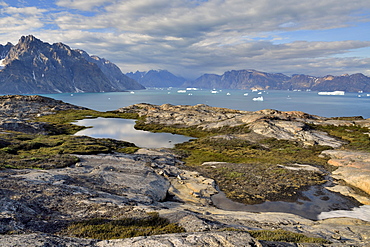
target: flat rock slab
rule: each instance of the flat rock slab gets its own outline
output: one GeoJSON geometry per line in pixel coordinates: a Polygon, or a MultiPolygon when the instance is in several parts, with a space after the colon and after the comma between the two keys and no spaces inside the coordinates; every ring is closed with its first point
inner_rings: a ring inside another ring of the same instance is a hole
{"type": "Polygon", "coordinates": [[[96,217],[133,217],[138,215],[130,209],[136,205],[150,205],[165,199],[171,183],[164,177],[157,174],[146,162],[147,156],[142,156],[140,161],[138,156],[122,155],[90,155],[88,156],[80,156],[81,162],[72,167],[46,170],[29,169],[9,170],[0,171],[0,179],[1,183],[0,194],[0,233],[15,232],[24,232],[35,231],[49,233],[58,232],[66,222],[96,217]]]}
{"type": "Polygon", "coordinates": [[[132,201],[140,203],[150,203],[163,200],[166,196],[167,191],[170,185],[168,181],[162,176],[155,173],[154,170],[147,166],[145,162],[138,162],[129,156],[97,155],[83,155],[79,156],[81,161],[74,166],[62,169],[42,170],[36,170],[30,169],[21,174],[13,176],[35,183],[49,183],[53,185],[58,185],[71,186],[74,190],[78,185],[82,190],[93,189],[96,191],[107,192],[111,194],[124,197],[128,201],[132,201]]]}
{"type": "MultiPolygon", "coordinates": [[[[125,246],[136,247],[140,247],[144,246],[149,247],[179,247],[202,246],[212,246],[216,247],[233,246],[246,246],[244,247],[253,246],[263,246],[255,239],[251,237],[248,233],[244,232],[209,232],[205,233],[195,233],[173,234],[160,235],[147,237],[140,237],[128,239],[104,241],[97,243],[97,246],[102,247],[121,247],[125,246]]],[[[280,245],[283,246],[290,246],[288,245],[280,245]]]]}
{"type": "Polygon", "coordinates": [[[328,162],[328,164],[339,167],[339,168],[332,172],[333,177],[337,179],[342,179],[349,184],[358,188],[369,194],[370,194],[370,153],[362,152],[351,151],[333,150],[327,150],[322,152],[322,155],[328,156],[331,158],[328,162]]]}

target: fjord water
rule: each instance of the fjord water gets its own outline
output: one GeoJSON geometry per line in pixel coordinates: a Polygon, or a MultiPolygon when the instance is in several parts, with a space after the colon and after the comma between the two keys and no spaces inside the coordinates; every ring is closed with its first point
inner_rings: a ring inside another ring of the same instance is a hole
{"type": "Polygon", "coordinates": [[[149,89],[130,92],[93,93],[57,94],[47,94],[46,96],[66,102],[100,111],[104,111],[115,110],[119,108],[139,103],[147,103],[159,105],[167,103],[175,105],[188,105],[205,104],[210,106],[249,111],[253,111],[265,109],[273,109],[283,111],[302,111],[310,114],[328,117],[353,116],[362,116],[365,118],[370,118],[370,96],[366,93],[347,93],[344,95],[318,95],[317,92],[295,91],[269,91],[253,92],[249,90],[223,90],[216,93],[211,93],[211,90],[194,90],[179,94],[177,89],[149,89]],[[264,101],[253,101],[252,99],[259,96],[263,96],[264,101]],[[243,95],[248,92],[247,96],[243,95]]]}

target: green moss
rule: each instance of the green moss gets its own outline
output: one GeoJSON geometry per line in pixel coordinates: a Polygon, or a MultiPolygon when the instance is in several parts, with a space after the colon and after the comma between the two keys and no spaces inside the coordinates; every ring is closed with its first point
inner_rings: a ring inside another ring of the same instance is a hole
{"type": "Polygon", "coordinates": [[[140,236],[146,236],[163,234],[184,232],[185,230],[181,227],[168,221],[167,219],[159,217],[158,213],[148,214],[148,217],[139,219],[133,218],[127,218],[115,220],[98,218],[72,223],[68,227],[63,233],[69,236],[82,238],[103,239],[115,239],[128,238],[140,236]]]}
{"type": "Polygon", "coordinates": [[[136,147],[129,147],[119,148],[115,151],[122,153],[132,154],[136,152],[136,151],[140,149],[141,148],[134,146],[136,147]]]}
{"type": "Polygon", "coordinates": [[[137,114],[113,112],[100,112],[92,110],[68,110],[56,112],[53,114],[40,117],[29,121],[43,122],[47,134],[29,134],[11,131],[5,134],[0,134],[0,154],[2,158],[0,161],[0,169],[13,168],[49,168],[64,167],[75,163],[79,160],[70,154],[95,154],[102,153],[123,152],[134,153],[138,148],[132,143],[105,138],[99,139],[83,136],[71,136],[76,132],[87,127],[74,125],[73,121],[86,118],[106,117],[113,118],[138,118],[137,114]]]}
{"type": "Polygon", "coordinates": [[[280,229],[276,230],[254,230],[248,231],[251,235],[253,237],[259,240],[272,241],[284,242],[301,243],[315,243],[326,244],[330,244],[331,242],[322,238],[308,237],[305,235],[300,233],[296,233],[280,229]]]}
{"type": "Polygon", "coordinates": [[[197,166],[207,161],[218,161],[234,163],[245,163],[268,164],[282,164],[303,163],[324,166],[328,160],[317,156],[322,152],[322,151],[329,148],[320,146],[304,147],[298,143],[281,140],[271,139],[261,141],[260,145],[241,139],[235,139],[227,140],[219,138],[204,138],[176,145],[176,149],[182,150],[188,155],[185,160],[189,166],[197,166]]]}
{"type": "Polygon", "coordinates": [[[324,131],[335,137],[339,138],[347,142],[349,144],[344,145],[344,148],[354,150],[365,151],[370,152],[370,144],[369,129],[365,127],[355,126],[341,126],[328,125],[324,126],[312,126],[313,128],[324,131]]]}
{"type": "Polygon", "coordinates": [[[69,154],[88,154],[109,153],[117,151],[123,152],[127,151],[131,153],[139,149],[132,143],[110,139],[97,139],[85,136],[53,135],[21,134],[13,132],[14,133],[0,135],[0,137],[8,142],[8,146],[4,147],[0,149],[0,154],[2,158],[0,161],[0,168],[47,168],[65,167],[76,163],[79,159],[69,154]]]}
{"type": "Polygon", "coordinates": [[[144,130],[154,132],[162,132],[183,135],[198,138],[206,137],[224,134],[234,134],[249,133],[250,131],[246,124],[241,125],[232,127],[226,126],[220,128],[216,128],[211,130],[205,130],[201,128],[194,126],[190,126],[171,125],[171,126],[160,124],[153,123],[145,124],[145,117],[142,117],[136,122],[135,127],[137,129],[144,130]]]}
{"type": "Polygon", "coordinates": [[[289,165],[297,163],[304,164],[309,164],[319,166],[325,166],[328,159],[319,157],[320,152],[328,148],[319,146],[305,147],[294,142],[273,139],[271,138],[262,140],[259,144],[240,139],[233,139],[227,140],[219,138],[207,137],[176,145],[176,149],[185,156],[183,159],[188,167],[197,171],[205,176],[213,178],[229,198],[247,204],[261,203],[267,200],[275,201],[280,200],[294,201],[298,198],[300,190],[305,190],[308,186],[320,184],[326,182],[324,176],[318,173],[307,171],[297,171],[285,169],[278,166],[278,164],[285,165],[289,165]],[[214,162],[214,161],[227,163],[220,163],[211,166],[201,165],[205,162],[214,162]]]}

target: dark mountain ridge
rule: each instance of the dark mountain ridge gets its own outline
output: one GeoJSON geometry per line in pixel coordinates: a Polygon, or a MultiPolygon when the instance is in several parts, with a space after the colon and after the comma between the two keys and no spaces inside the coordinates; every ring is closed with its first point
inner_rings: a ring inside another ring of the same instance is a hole
{"type": "Polygon", "coordinates": [[[90,56],[85,52],[81,50],[75,50],[62,43],[57,43],[51,44],[43,42],[31,35],[27,36],[22,36],[18,43],[14,46],[9,43],[4,46],[0,45],[0,54],[2,61],[2,66],[0,72],[0,93],[3,94],[61,93],[80,92],[98,92],[121,91],[137,89],[144,89],[144,87],[132,79],[124,75],[117,66],[106,60],[94,56],[90,56]]]}
{"type": "Polygon", "coordinates": [[[209,74],[205,74],[193,81],[188,81],[183,84],[182,87],[190,87],[226,89],[239,89],[243,90],[252,89],[265,90],[269,89],[274,90],[302,90],[325,91],[336,91],[357,92],[359,91],[370,92],[370,78],[360,73],[350,75],[346,74],[339,76],[328,75],[323,77],[318,77],[300,74],[301,75],[294,75],[290,77],[280,73],[269,73],[253,70],[233,70],[225,72],[223,75],[209,74]]]}

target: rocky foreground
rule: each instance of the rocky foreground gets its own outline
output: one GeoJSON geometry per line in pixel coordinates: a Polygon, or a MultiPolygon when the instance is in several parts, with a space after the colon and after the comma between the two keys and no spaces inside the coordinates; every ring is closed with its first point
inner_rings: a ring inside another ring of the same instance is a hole
{"type": "MultiPolygon", "coordinates": [[[[221,210],[213,205],[211,197],[218,192],[214,181],[194,171],[188,171],[178,156],[167,150],[156,150],[140,149],[133,154],[117,153],[86,155],[76,155],[80,161],[74,165],[64,168],[43,170],[39,169],[4,169],[0,171],[0,234],[0,246],[214,246],[370,246],[370,221],[351,218],[336,218],[321,220],[310,220],[293,214],[268,212],[258,213],[221,210]],[[110,240],[87,239],[68,236],[63,230],[71,222],[95,218],[120,219],[126,217],[145,217],[149,212],[154,212],[183,228],[186,232],[160,235],[110,240]],[[257,240],[247,231],[254,230],[275,230],[280,229],[325,239],[326,244],[276,242],[257,240]]],[[[304,145],[325,145],[334,148],[321,153],[330,159],[330,164],[340,167],[329,175],[334,181],[331,189],[354,198],[363,204],[370,204],[366,193],[358,194],[356,187],[369,194],[370,169],[368,152],[350,152],[339,149],[345,142],[323,132],[308,128],[308,124],[328,125],[369,126],[370,120],[336,120],[313,116],[299,112],[281,112],[270,110],[255,112],[244,112],[205,106],[175,106],[169,105],[157,106],[142,104],[118,110],[146,116],[146,124],[157,123],[165,125],[184,125],[207,129],[235,126],[247,123],[252,131],[247,134],[231,134],[224,138],[249,138],[253,141],[263,136],[273,137],[279,139],[297,140],[304,145]],[[346,180],[345,185],[335,181],[346,180]]],[[[81,109],[61,102],[37,96],[3,96],[0,101],[1,127],[4,134],[11,130],[46,133],[45,124],[30,121],[39,115],[53,114],[54,110],[81,109]]]]}

